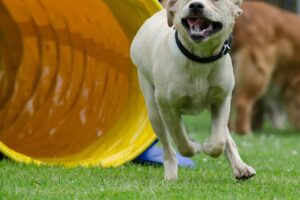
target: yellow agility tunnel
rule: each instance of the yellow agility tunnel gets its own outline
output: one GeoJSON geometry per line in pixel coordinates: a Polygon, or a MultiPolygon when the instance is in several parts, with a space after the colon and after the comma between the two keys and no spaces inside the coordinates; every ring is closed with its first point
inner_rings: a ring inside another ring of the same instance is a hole
{"type": "Polygon", "coordinates": [[[155,138],[148,120],[143,98],[140,92],[135,69],[130,60],[129,49],[131,40],[140,26],[147,18],[160,9],[160,5],[154,0],[0,0],[0,151],[11,159],[24,163],[49,164],[68,166],[100,166],[107,167],[120,165],[135,158],[154,142],[155,138]]]}

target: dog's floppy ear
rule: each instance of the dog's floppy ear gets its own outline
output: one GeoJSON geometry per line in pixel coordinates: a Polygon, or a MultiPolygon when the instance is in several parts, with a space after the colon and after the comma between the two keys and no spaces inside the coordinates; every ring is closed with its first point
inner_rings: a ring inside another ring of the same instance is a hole
{"type": "Polygon", "coordinates": [[[241,8],[240,7],[243,1],[244,0],[232,0],[235,5],[234,4],[234,9],[235,19],[239,17],[243,12],[241,8]]]}
{"type": "Polygon", "coordinates": [[[169,27],[172,27],[173,26],[173,22],[174,16],[176,9],[176,4],[177,0],[168,0],[166,7],[167,13],[167,19],[169,27]]]}
{"type": "Polygon", "coordinates": [[[235,15],[235,19],[239,17],[243,12],[241,8],[237,6],[236,5],[234,11],[235,15]]]}

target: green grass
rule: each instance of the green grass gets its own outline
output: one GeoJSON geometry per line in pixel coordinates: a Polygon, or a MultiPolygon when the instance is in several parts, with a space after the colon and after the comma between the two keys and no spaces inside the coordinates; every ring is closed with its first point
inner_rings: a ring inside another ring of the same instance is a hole
{"type": "MultiPolygon", "coordinates": [[[[275,131],[266,126],[264,133],[259,133],[252,137],[242,137],[234,136],[239,148],[242,158],[257,169],[257,176],[250,180],[239,182],[234,179],[229,165],[223,156],[217,159],[213,159],[203,155],[199,155],[193,158],[197,165],[195,169],[179,169],[179,181],[163,181],[163,167],[142,166],[137,164],[129,163],[118,168],[110,169],[92,168],[88,169],[84,168],[64,169],[66,168],[27,165],[16,163],[7,159],[0,160],[0,199],[127,199],[190,199],[266,199],[300,199],[300,134],[291,130],[281,131],[275,131]]],[[[196,118],[189,117],[185,119],[191,137],[200,141],[209,136],[210,116],[205,114],[196,118]]]]}

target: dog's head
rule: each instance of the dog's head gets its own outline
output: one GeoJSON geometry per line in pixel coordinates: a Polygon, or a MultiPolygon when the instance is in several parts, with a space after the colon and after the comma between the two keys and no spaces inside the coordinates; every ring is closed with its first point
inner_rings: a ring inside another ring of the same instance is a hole
{"type": "Polygon", "coordinates": [[[186,39],[190,40],[194,42],[198,42],[207,40],[221,36],[228,35],[232,31],[235,21],[238,16],[242,14],[240,7],[242,0],[169,0],[166,7],[167,10],[168,24],[171,28],[174,25],[182,37],[186,39]]]}

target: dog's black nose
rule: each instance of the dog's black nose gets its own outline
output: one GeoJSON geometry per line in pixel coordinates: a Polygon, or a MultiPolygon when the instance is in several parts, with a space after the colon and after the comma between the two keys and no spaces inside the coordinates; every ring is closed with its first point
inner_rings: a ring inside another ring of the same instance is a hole
{"type": "Polygon", "coordinates": [[[203,4],[198,2],[193,2],[195,3],[191,3],[189,6],[190,10],[193,11],[198,11],[203,9],[204,7],[204,5],[203,4]]]}

